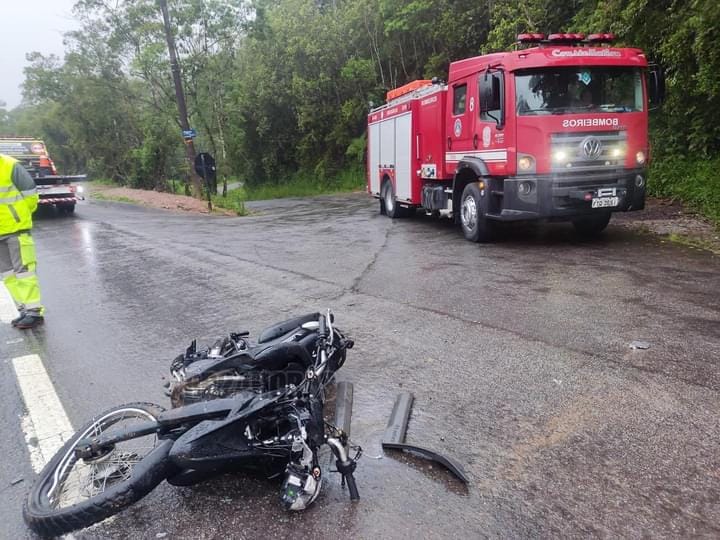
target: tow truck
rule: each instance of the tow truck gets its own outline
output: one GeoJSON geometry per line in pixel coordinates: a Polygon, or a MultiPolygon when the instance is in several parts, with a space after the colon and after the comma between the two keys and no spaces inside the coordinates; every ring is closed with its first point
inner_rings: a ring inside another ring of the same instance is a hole
{"type": "Polygon", "coordinates": [[[84,188],[73,183],[86,180],[87,175],[59,175],[54,163],[48,153],[45,143],[40,139],[29,137],[0,137],[0,153],[10,156],[16,159],[23,165],[33,178],[37,187],[39,196],[39,205],[56,207],[60,212],[74,213],[77,201],[84,200],[84,188]]]}

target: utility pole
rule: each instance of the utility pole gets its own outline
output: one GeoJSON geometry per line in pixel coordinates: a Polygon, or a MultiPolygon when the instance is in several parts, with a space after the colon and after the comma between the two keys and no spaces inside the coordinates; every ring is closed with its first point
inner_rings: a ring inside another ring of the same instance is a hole
{"type": "MultiPolygon", "coordinates": [[[[177,55],[175,42],[170,22],[167,4],[167,0],[157,0],[162,13],[165,33],[170,60],[171,68],[174,84],[180,123],[183,131],[190,131],[190,127],[188,119],[187,108],[182,83],[181,73],[177,55]]],[[[195,173],[194,164],[196,154],[192,138],[184,140],[186,153],[186,159],[188,168],[192,182],[194,196],[200,199],[202,191],[202,186],[200,177],[195,173]]]]}

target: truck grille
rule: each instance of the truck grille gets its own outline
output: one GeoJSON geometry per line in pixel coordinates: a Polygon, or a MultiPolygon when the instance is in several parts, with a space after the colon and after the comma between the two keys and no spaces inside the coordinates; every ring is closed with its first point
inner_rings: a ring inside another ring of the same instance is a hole
{"type": "Polygon", "coordinates": [[[622,167],[624,163],[627,149],[627,139],[625,131],[604,131],[600,132],[558,133],[551,136],[552,172],[562,172],[592,170],[601,170],[622,167]]]}

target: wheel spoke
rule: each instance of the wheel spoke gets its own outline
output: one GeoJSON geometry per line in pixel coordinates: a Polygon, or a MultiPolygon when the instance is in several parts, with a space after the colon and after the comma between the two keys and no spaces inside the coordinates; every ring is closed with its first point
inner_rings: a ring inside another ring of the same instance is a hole
{"type": "MultiPolygon", "coordinates": [[[[143,460],[158,444],[158,437],[153,434],[117,443],[107,454],[99,456],[93,460],[76,459],[72,449],[67,455],[66,459],[62,460],[53,474],[60,475],[57,487],[49,497],[52,506],[56,508],[64,508],[94,497],[112,486],[130,479],[135,466],[143,460]]],[[[149,415],[142,415],[140,411],[120,410],[114,415],[106,416],[85,430],[84,437],[98,437],[108,432],[125,429],[127,425],[141,419],[146,421],[149,415]]]]}

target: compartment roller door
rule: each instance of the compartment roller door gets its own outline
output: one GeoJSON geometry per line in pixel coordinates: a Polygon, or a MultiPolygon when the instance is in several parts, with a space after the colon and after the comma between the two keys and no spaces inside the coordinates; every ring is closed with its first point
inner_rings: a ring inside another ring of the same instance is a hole
{"type": "Polygon", "coordinates": [[[411,190],[412,176],[411,172],[412,132],[412,114],[410,113],[395,117],[395,158],[396,180],[396,198],[403,200],[411,200],[411,190]]]}
{"type": "Polygon", "coordinates": [[[368,169],[370,187],[370,191],[375,194],[379,193],[380,189],[380,178],[379,174],[380,162],[380,150],[381,146],[380,129],[380,123],[374,123],[369,126],[369,171],[368,169]]]}

